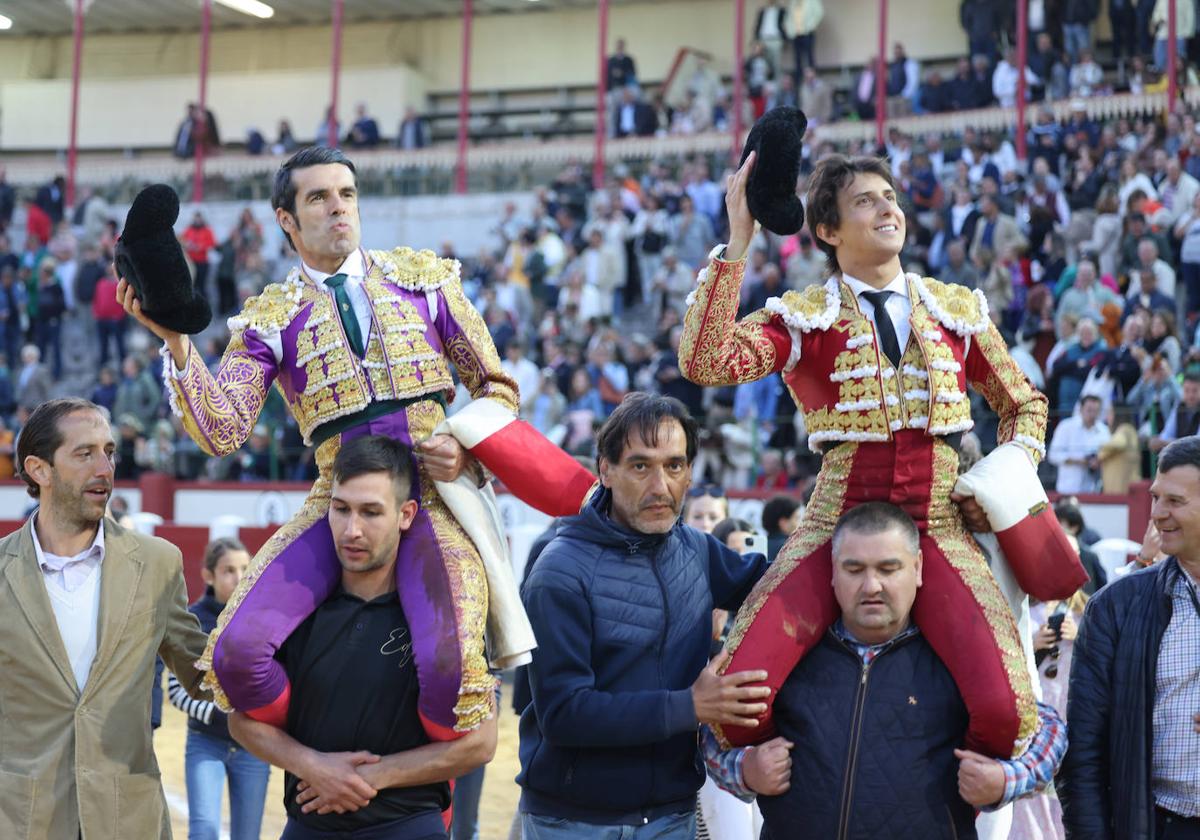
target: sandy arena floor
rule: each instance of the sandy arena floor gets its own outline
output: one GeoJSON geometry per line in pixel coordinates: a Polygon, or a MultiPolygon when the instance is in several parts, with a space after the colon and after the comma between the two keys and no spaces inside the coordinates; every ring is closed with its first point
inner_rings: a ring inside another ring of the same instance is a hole
{"type": "MultiPolygon", "coordinates": [[[[519,798],[519,789],[514,781],[519,768],[518,753],[518,720],[508,704],[508,685],[502,707],[496,756],[488,766],[480,806],[480,840],[507,840],[510,824],[519,798]]],[[[184,769],[184,753],[187,728],[185,716],[178,710],[166,703],[163,710],[163,724],[155,734],[154,743],[162,775],[163,784],[171,814],[175,840],[184,840],[188,837],[187,818],[187,799],[184,769]]],[[[271,775],[260,840],[274,840],[280,836],[286,819],[282,803],[283,772],[273,768],[271,775]]],[[[228,838],[228,801],[226,797],[222,812],[224,827],[222,838],[228,838]]]]}

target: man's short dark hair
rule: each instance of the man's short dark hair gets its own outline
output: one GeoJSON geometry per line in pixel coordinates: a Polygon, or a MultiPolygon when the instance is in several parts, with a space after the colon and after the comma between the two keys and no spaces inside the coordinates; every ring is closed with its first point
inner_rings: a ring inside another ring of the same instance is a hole
{"type": "Polygon", "coordinates": [[[389,474],[395,485],[398,505],[411,498],[413,480],[413,453],[409,446],[391,437],[383,435],[364,435],[343,444],[335,458],[332,467],[332,480],[341,483],[363,475],[380,472],[389,474]]]}
{"type": "Polygon", "coordinates": [[[1084,394],[1079,399],[1079,406],[1082,406],[1090,401],[1094,401],[1098,403],[1102,402],[1101,398],[1095,394],[1084,394]]]}
{"type": "Polygon", "coordinates": [[[93,411],[103,416],[103,412],[99,406],[88,400],[80,398],[61,398],[42,403],[33,411],[18,435],[15,470],[26,484],[28,494],[35,499],[40,497],[40,487],[24,468],[25,459],[34,455],[53,465],[54,454],[63,443],[64,438],[60,426],[61,419],[77,411],[93,411]]]}
{"type": "Polygon", "coordinates": [[[1191,382],[1196,384],[1200,384],[1200,371],[1193,369],[1189,369],[1185,371],[1182,380],[1184,382],[1191,382]]]}
{"type": "Polygon", "coordinates": [[[874,174],[884,179],[891,189],[895,190],[895,184],[889,164],[883,158],[862,156],[853,158],[842,155],[831,155],[819,161],[810,177],[806,203],[806,213],[809,229],[814,233],[816,244],[827,257],[827,266],[831,272],[837,273],[841,270],[836,255],[836,248],[816,235],[819,224],[824,224],[832,230],[839,228],[841,221],[838,200],[841,192],[860,174],[874,174]]]}
{"type": "Polygon", "coordinates": [[[898,506],[884,502],[868,502],[851,508],[840,517],[833,532],[832,543],[835,549],[842,535],[847,532],[863,535],[873,535],[883,533],[894,528],[900,530],[905,537],[909,548],[914,554],[920,554],[920,538],[918,529],[910,516],[898,506]]]}
{"type": "Polygon", "coordinates": [[[627,395],[604,423],[597,435],[597,450],[599,457],[613,464],[619,463],[631,434],[636,432],[644,443],[657,447],[660,423],[673,418],[679,422],[684,432],[686,444],[686,458],[689,465],[694,460],[698,446],[698,434],[697,425],[682,402],[675,398],[633,391],[627,395]]]}
{"type": "Polygon", "coordinates": [[[777,495],[768,500],[764,505],[762,512],[762,527],[769,534],[780,533],[779,520],[791,517],[800,506],[800,501],[789,495],[777,495]]]}
{"type": "Polygon", "coordinates": [[[1181,466],[1190,466],[1200,469],[1200,436],[1188,436],[1176,440],[1167,445],[1161,452],[1158,462],[1158,473],[1164,473],[1181,466]]]}
{"type": "Polygon", "coordinates": [[[246,551],[244,544],[238,539],[234,537],[221,537],[211,541],[206,547],[204,558],[204,566],[210,573],[214,572],[222,557],[231,552],[246,551]]]}
{"type": "Polygon", "coordinates": [[[1062,497],[1054,504],[1054,511],[1057,519],[1069,533],[1077,534],[1081,532],[1085,526],[1081,510],[1075,502],[1069,497],[1062,497]]]}
{"type": "MultiPolygon", "coordinates": [[[[271,196],[271,205],[273,210],[282,209],[295,217],[296,187],[292,178],[293,170],[328,164],[341,164],[347,167],[356,178],[357,174],[356,167],[339,149],[320,146],[314,146],[299,150],[281,165],[275,176],[271,196]]],[[[295,248],[290,235],[284,230],[285,237],[290,247],[295,248]]]]}

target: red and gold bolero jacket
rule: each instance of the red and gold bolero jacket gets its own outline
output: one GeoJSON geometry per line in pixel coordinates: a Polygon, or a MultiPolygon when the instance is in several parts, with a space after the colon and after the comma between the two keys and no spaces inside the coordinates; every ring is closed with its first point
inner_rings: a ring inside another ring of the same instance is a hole
{"type": "Polygon", "coordinates": [[[937,437],[972,429],[968,383],[981,393],[1000,417],[998,443],[1020,443],[1036,460],[1043,456],[1048,404],[1009,355],[1005,342],[989,318],[986,301],[980,292],[908,274],[912,333],[898,369],[879,351],[872,322],[863,314],[851,289],[838,278],[769,300],[765,308],[736,321],[744,261],[729,262],[714,258],[701,274],[698,287],[689,298],[679,353],[681,369],[689,381],[708,386],[750,382],[779,371],[804,417],[810,448],[818,451],[829,441],[888,441],[900,429],[921,429],[937,437]]]}

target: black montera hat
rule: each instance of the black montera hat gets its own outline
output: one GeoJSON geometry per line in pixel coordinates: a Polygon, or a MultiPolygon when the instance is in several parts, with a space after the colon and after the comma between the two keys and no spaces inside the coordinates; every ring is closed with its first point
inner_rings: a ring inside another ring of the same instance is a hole
{"type": "Polygon", "coordinates": [[[807,119],[801,110],[788,107],[777,107],[767,112],[756,122],[747,139],[741,159],[743,163],[751,151],[757,151],[757,156],[747,187],[747,203],[752,216],[766,229],[779,235],[787,236],[798,232],[804,224],[804,208],[796,190],[802,157],[802,143],[807,127],[807,119]]]}
{"type": "Polygon", "coordinates": [[[195,287],[185,256],[173,228],[179,214],[179,199],[172,187],[156,183],[143,189],[134,200],[115,250],[115,262],[118,275],[131,283],[145,316],[172,331],[187,334],[198,334],[210,323],[212,315],[209,303],[195,287]]]}

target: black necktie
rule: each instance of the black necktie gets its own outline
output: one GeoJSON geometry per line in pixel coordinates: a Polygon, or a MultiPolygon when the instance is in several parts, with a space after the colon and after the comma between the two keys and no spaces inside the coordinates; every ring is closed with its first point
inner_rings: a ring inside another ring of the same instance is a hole
{"type": "Polygon", "coordinates": [[[900,365],[901,351],[893,323],[885,307],[885,302],[893,293],[889,291],[876,291],[872,292],[862,292],[861,296],[869,301],[874,307],[876,330],[881,342],[883,351],[894,367],[898,369],[900,365]]]}

